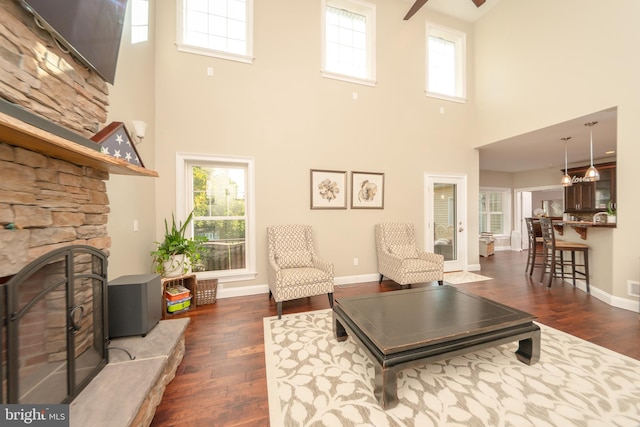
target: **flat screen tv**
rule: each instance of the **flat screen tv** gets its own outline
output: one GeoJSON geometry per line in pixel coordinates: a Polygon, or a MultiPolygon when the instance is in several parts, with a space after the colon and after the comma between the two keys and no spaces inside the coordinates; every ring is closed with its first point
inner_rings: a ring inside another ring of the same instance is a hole
{"type": "Polygon", "coordinates": [[[126,9],[128,0],[18,0],[22,5],[35,16],[36,24],[50,32],[55,39],[74,56],[87,66],[92,69],[106,81],[113,84],[115,79],[115,74],[126,9]]]}

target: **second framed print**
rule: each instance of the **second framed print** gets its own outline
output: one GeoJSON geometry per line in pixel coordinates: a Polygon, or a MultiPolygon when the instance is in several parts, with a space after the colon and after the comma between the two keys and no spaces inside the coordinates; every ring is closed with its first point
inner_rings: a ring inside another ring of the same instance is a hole
{"type": "Polygon", "coordinates": [[[312,169],[310,179],[311,183],[310,187],[311,191],[311,209],[347,209],[347,171],[315,170],[312,169]]]}
{"type": "Polygon", "coordinates": [[[352,187],[351,194],[351,209],[384,209],[384,173],[360,172],[352,172],[351,177],[351,183],[352,187]]]}

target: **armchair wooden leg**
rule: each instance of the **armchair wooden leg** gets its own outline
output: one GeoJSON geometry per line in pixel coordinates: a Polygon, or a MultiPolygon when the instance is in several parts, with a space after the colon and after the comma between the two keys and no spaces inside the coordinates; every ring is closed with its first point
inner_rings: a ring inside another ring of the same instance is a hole
{"type": "Polygon", "coordinates": [[[277,302],[277,311],[278,319],[281,319],[282,313],[282,302],[277,302]]]}
{"type": "Polygon", "coordinates": [[[332,309],[334,305],[333,293],[328,293],[328,297],[330,306],[332,309]]]}
{"type": "Polygon", "coordinates": [[[380,273],[379,284],[379,286],[382,282],[383,280],[383,275],[381,274],[380,273]]]}
{"type": "Polygon", "coordinates": [[[269,299],[273,298],[272,297],[272,292],[273,291],[269,290],[269,299]]]}

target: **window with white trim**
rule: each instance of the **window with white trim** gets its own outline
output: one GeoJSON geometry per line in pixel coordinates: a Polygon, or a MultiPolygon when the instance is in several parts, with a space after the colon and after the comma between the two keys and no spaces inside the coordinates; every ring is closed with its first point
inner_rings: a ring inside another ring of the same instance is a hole
{"type": "Polygon", "coordinates": [[[184,218],[193,211],[193,219],[190,225],[190,236],[201,236],[206,238],[202,258],[194,268],[200,277],[224,277],[227,281],[255,279],[256,270],[255,237],[254,226],[255,222],[254,203],[254,171],[253,158],[220,157],[179,153],[177,159],[178,218],[184,218]]]}
{"type": "Polygon", "coordinates": [[[253,62],[253,0],[177,0],[178,10],[177,37],[178,50],[182,51],[248,63],[253,62]]]}
{"type": "Polygon", "coordinates": [[[132,0],[131,5],[132,5],[131,26],[131,43],[134,44],[144,42],[148,40],[149,20],[149,0],[132,0]]]}
{"type": "Polygon", "coordinates": [[[466,34],[460,31],[427,22],[426,35],[427,56],[426,79],[426,95],[460,102],[466,102],[466,34]]]}
{"type": "Polygon", "coordinates": [[[508,189],[480,189],[479,194],[479,229],[480,233],[485,232],[490,232],[496,235],[510,235],[509,228],[510,194],[508,189]]]}
{"type": "Polygon", "coordinates": [[[323,0],[322,13],[322,29],[323,33],[322,56],[322,76],[371,86],[375,86],[375,33],[376,5],[358,0],[323,0]]]}

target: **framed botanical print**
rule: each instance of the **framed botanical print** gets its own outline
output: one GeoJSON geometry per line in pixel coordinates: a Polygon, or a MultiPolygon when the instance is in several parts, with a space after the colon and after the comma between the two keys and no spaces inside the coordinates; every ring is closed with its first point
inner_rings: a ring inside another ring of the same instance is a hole
{"type": "Polygon", "coordinates": [[[384,209],[384,173],[364,172],[351,172],[351,209],[384,209]]]}
{"type": "Polygon", "coordinates": [[[310,178],[310,209],[347,209],[347,171],[319,170],[312,170],[310,178]]]}

